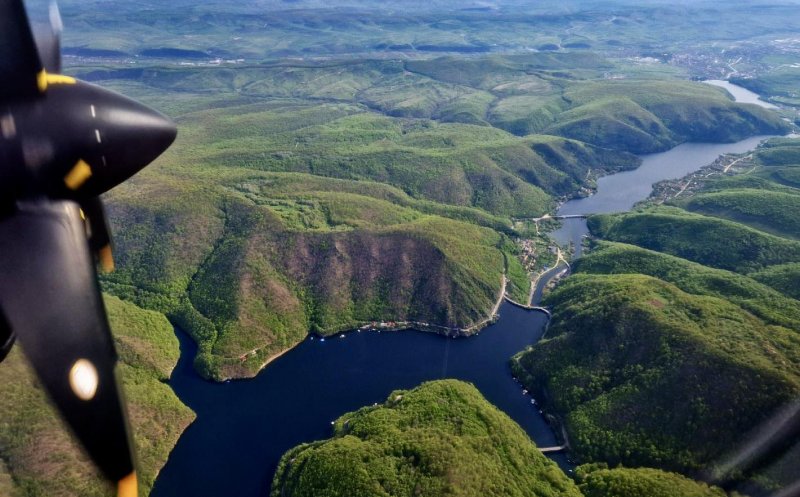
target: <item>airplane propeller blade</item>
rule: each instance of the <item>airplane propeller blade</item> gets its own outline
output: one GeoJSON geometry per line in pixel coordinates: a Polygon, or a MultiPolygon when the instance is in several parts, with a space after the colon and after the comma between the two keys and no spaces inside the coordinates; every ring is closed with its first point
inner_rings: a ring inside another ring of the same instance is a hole
{"type": "Polygon", "coordinates": [[[47,72],[53,74],[60,74],[62,65],[61,60],[61,36],[63,28],[60,12],[56,3],[52,2],[49,7],[49,23],[32,23],[32,29],[40,60],[42,65],[47,72]]]}
{"type": "Polygon", "coordinates": [[[33,38],[24,5],[21,1],[0,0],[0,34],[3,38],[0,48],[0,76],[3,82],[0,86],[0,102],[15,98],[26,98],[38,94],[37,79],[42,67],[33,38]]]}
{"type": "Polygon", "coordinates": [[[102,300],[79,206],[71,201],[36,200],[17,203],[13,212],[0,219],[0,272],[3,276],[3,283],[0,287],[0,310],[11,330],[15,333],[46,390],[92,459],[106,477],[119,484],[119,495],[136,495],[136,480],[125,412],[122,406],[115,374],[116,355],[102,300]]]}
{"type": "Polygon", "coordinates": [[[103,272],[108,273],[112,272],[114,268],[111,233],[110,228],[104,207],[102,201],[99,197],[92,197],[79,203],[87,226],[88,238],[89,246],[103,272]]]}

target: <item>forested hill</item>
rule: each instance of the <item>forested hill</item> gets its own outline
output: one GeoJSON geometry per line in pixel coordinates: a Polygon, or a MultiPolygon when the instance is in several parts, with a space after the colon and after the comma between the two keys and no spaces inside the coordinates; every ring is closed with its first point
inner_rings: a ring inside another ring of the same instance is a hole
{"type": "Polygon", "coordinates": [[[617,2],[383,2],[359,0],[340,2],[254,0],[242,2],[80,2],[67,0],[62,7],[66,72],[143,100],[178,121],[179,140],[160,161],[108,196],[119,271],[104,280],[105,290],[165,315],[192,334],[200,347],[196,366],[203,375],[215,379],[252,376],[270,360],[300,342],[309,331],[326,335],[381,321],[454,335],[472,334],[491,319],[492,310],[504,292],[523,302],[531,285],[519,258],[523,239],[533,240],[538,268],[547,263],[547,239],[516,222],[549,213],[561,198],[590,191],[597,176],[638,166],[636,154],[661,151],[687,141],[733,141],[757,134],[783,133],[790,127],[778,114],[755,106],[736,104],[724,90],[690,81],[700,71],[710,75],[720,70],[705,53],[710,40],[729,39],[733,28],[741,41],[793,28],[789,7],[732,9],[724,3],[635,5],[617,2]],[[688,50],[705,64],[683,66],[677,54],[688,50]],[[680,42],[668,27],[678,20],[687,24],[680,42]]]}
{"type": "MultiPolygon", "coordinates": [[[[799,141],[779,139],[765,143],[751,158],[745,157],[735,174],[721,174],[710,169],[692,177],[700,186],[674,199],[666,206],[644,207],[632,213],[591,217],[589,222],[593,235],[609,241],[595,241],[589,254],[575,264],[575,274],[545,301],[555,309],[548,339],[515,358],[515,368],[527,384],[546,399],[547,410],[562,418],[576,453],[583,461],[603,461],[611,464],[648,465],[696,474],[703,468],[713,468],[761,426],[777,423],[774,417],[800,396],[800,303],[797,299],[799,242],[793,221],[800,190],[793,179],[800,168],[799,141]]],[[[796,474],[797,441],[786,440],[770,462],[754,460],[724,476],[740,482],[745,492],[757,496],[791,483],[796,474]]]]}
{"type": "Polygon", "coordinates": [[[524,301],[531,285],[518,259],[517,237],[529,235],[513,227],[513,219],[537,217],[553,209],[557,198],[591,187],[596,175],[636,167],[640,161],[630,152],[659,151],[685,141],[730,141],[754,134],[783,132],[787,125],[770,111],[734,102],[719,88],[673,79],[644,79],[641,71],[584,52],[405,61],[360,59],[343,62],[283,62],[234,68],[188,66],[153,68],[75,67],[78,76],[128,92],[175,116],[181,129],[178,141],[161,162],[108,196],[116,237],[119,270],[105,280],[107,291],[166,314],[199,342],[198,368],[204,375],[220,379],[253,375],[273,356],[299,343],[309,330],[325,335],[375,322],[428,323],[445,334],[470,334],[486,323],[508,277],[507,294],[524,301]],[[604,75],[615,68],[631,75],[626,81],[606,80],[604,75]]]}
{"type": "Polygon", "coordinates": [[[514,422],[487,402],[472,385],[452,380],[444,380],[424,384],[412,390],[393,392],[384,404],[345,414],[334,423],[334,433],[331,439],[298,446],[285,454],[274,479],[271,496],[276,497],[330,497],[343,495],[354,496],[432,497],[446,495],[466,497],[725,497],[725,492],[671,473],[650,469],[611,469],[600,465],[579,467],[574,481],[546,458],[514,422]]]}

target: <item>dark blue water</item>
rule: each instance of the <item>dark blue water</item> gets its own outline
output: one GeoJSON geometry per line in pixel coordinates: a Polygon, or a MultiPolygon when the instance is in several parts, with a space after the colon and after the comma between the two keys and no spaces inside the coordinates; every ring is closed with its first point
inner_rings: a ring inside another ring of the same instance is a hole
{"type": "MultiPolygon", "coordinates": [[[[197,413],[197,419],[181,437],[157,481],[152,495],[156,497],[266,496],[279,459],[284,452],[300,443],[330,438],[332,421],[343,414],[374,403],[382,403],[393,390],[413,388],[428,380],[455,378],[473,383],[487,399],[519,423],[539,446],[557,445],[553,432],[510,374],[509,358],[540,339],[546,325],[546,315],[535,311],[526,311],[505,303],[501,308],[502,319],[471,338],[452,339],[415,331],[349,333],[344,338],[310,339],[272,363],[253,380],[217,384],[203,381],[192,368],[195,346],[191,339],[180,333],[181,357],[170,383],[180,399],[197,413]]],[[[566,456],[558,455],[555,460],[567,468],[566,456]]]]}

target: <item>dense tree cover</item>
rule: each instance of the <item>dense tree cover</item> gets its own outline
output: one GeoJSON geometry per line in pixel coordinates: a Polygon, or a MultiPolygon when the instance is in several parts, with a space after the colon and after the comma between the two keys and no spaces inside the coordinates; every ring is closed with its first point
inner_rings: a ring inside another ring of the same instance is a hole
{"type": "Polygon", "coordinates": [[[577,139],[607,148],[622,149],[637,153],[644,153],[665,150],[685,141],[727,142],[768,130],[768,134],[777,134],[786,129],[766,110],[732,104],[723,94],[713,87],[700,87],[683,82],[635,81],[591,81],[568,88],[563,97],[570,105],[569,110],[556,118],[549,131],[555,134],[577,139]],[[763,122],[770,122],[765,128],[763,122]]]}
{"type": "Polygon", "coordinates": [[[122,190],[112,198],[112,216],[125,226],[135,224],[134,230],[122,229],[118,239],[120,270],[106,279],[107,290],[164,313],[192,334],[201,346],[196,365],[204,375],[219,378],[254,375],[271,356],[300,342],[309,330],[322,334],[332,334],[373,321],[417,321],[464,329],[486,319],[498,297],[504,271],[513,279],[508,291],[517,297],[528,295],[529,283],[507,235],[475,224],[395,204],[380,197],[401,194],[376,184],[267,173],[243,174],[234,171],[218,175],[229,192],[207,194],[202,209],[191,210],[188,203],[199,193],[172,188],[173,195],[144,203],[122,190]]]}
{"type": "Polygon", "coordinates": [[[753,429],[800,393],[800,342],[795,331],[767,324],[721,298],[687,294],[671,284],[645,275],[596,275],[578,274],[570,278],[545,301],[555,310],[548,339],[514,358],[515,372],[543,399],[546,407],[563,418],[575,453],[583,460],[650,466],[683,471],[694,471],[730,451],[741,435],[753,429]]]}
{"type": "Polygon", "coordinates": [[[772,266],[755,273],[751,274],[752,278],[772,287],[790,297],[796,299],[800,300],[800,263],[791,263],[787,264],[772,266]]]}
{"type": "MultiPolygon", "coordinates": [[[[0,494],[18,497],[50,495],[83,497],[108,495],[111,491],[63,425],[58,414],[49,404],[21,350],[17,347],[0,367],[0,494]],[[4,484],[4,466],[9,472],[4,484]]],[[[125,391],[138,461],[140,496],[148,495],[156,477],[182,432],[194,418],[192,411],[181,402],[166,383],[179,357],[179,346],[172,327],[164,316],[152,311],[146,311],[114,297],[106,297],[105,302],[120,359],[119,374],[125,391]]]]}
{"type": "Polygon", "coordinates": [[[330,440],[298,446],[284,455],[274,478],[272,496],[314,497],[441,496],[511,497],[516,496],[581,496],[576,486],[554,463],[542,455],[520,427],[506,415],[487,402],[473,386],[452,379],[423,384],[411,391],[394,391],[383,404],[343,415],[334,423],[334,435],[330,440]]]}
{"type": "Polygon", "coordinates": [[[725,189],[727,190],[696,195],[681,206],[688,210],[707,215],[736,221],[778,236],[782,236],[796,240],[800,238],[800,219],[797,215],[800,210],[800,194],[772,191],[763,191],[759,189],[725,189]]]}
{"type": "Polygon", "coordinates": [[[576,469],[573,481],[539,451],[516,424],[486,401],[472,385],[451,379],[426,383],[412,390],[393,392],[385,403],[343,415],[334,424],[334,433],[331,439],[298,446],[284,455],[274,478],[272,497],[381,496],[540,496],[629,497],[726,497],[725,491],[674,473],[648,468],[630,469],[622,467],[611,469],[605,464],[583,465],[576,469]]]}
{"type": "MultiPolygon", "coordinates": [[[[526,299],[530,283],[514,253],[512,219],[539,216],[554,207],[554,198],[590,185],[597,174],[635,167],[640,161],[629,153],[634,135],[646,134],[653,151],[686,140],[732,139],[783,124],[760,110],[732,103],[723,93],[705,85],[673,81],[614,82],[601,79],[614,62],[587,54],[488,55],[475,60],[450,56],[431,61],[366,60],[290,63],[280,61],[232,68],[183,66],[150,70],[144,68],[85,67],[74,70],[78,75],[123,90],[173,114],[181,126],[177,144],[155,166],[111,194],[108,199],[117,242],[119,272],[105,279],[106,290],[164,314],[191,333],[199,343],[198,370],[209,378],[250,377],[272,357],[298,343],[309,330],[326,335],[374,321],[416,321],[465,330],[485,320],[499,294],[502,273],[509,277],[508,293],[519,302],[526,299]],[[562,132],[562,125],[582,130],[584,120],[625,122],[623,133],[600,123],[591,137],[562,132]],[[529,131],[508,133],[506,124],[530,119],[540,124],[520,124],[529,131]],[[724,121],[731,136],[711,136],[706,132],[724,121]],[[596,100],[602,92],[611,100],[598,107],[596,100]]],[[[636,69],[625,69],[637,80],[636,69]]]]}
{"type": "MultiPolygon", "coordinates": [[[[741,175],[706,175],[699,191],[690,192],[667,206],[645,208],[627,214],[595,216],[588,221],[593,235],[634,245],[595,240],[588,255],[574,264],[576,275],[567,280],[546,302],[555,309],[550,338],[515,358],[514,365],[524,382],[545,396],[547,408],[562,419],[577,454],[585,460],[654,466],[692,473],[735,448],[739,439],[798,397],[800,384],[800,339],[798,335],[798,272],[795,217],[800,192],[791,181],[797,162],[797,140],[774,139],[761,146],[755,154],[756,166],[741,175]]],[[[796,446],[765,469],[736,476],[747,481],[742,488],[748,493],[761,494],[789,484],[797,474],[789,461],[798,450],[796,446]]],[[[603,488],[632,484],[620,475],[600,478],[603,488]]]]}
{"type": "Polygon", "coordinates": [[[588,222],[592,234],[610,240],[637,245],[645,248],[670,254],[709,266],[744,273],[759,270],[768,266],[790,262],[800,262],[800,242],[780,237],[728,220],[695,214],[673,207],[657,207],[625,214],[592,216],[588,222]]]}
{"type": "MultiPolygon", "coordinates": [[[[636,246],[604,241],[597,241],[588,254],[574,263],[573,268],[575,273],[612,274],[645,274],[671,283],[687,293],[720,297],[738,305],[759,317],[766,322],[800,331],[800,302],[781,294],[778,290],[759,282],[771,276],[779,278],[790,273],[783,265],[765,270],[764,274],[756,273],[749,277],[728,271],[712,268],[670,255],[641,248],[636,246]]],[[[769,285],[774,286],[774,279],[769,285]]]]}
{"type": "Polygon", "coordinates": [[[610,469],[602,465],[583,465],[576,470],[576,479],[579,483],[579,487],[585,497],[725,497],[726,493],[722,490],[687,478],[680,475],[649,468],[643,468],[633,469],[621,467],[610,469]]]}
{"type": "Polygon", "coordinates": [[[800,146],[795,139],[773,139],[757,150],[756,157],[760,165],[770,168],[785,166],[800,166],[800,146]]]}

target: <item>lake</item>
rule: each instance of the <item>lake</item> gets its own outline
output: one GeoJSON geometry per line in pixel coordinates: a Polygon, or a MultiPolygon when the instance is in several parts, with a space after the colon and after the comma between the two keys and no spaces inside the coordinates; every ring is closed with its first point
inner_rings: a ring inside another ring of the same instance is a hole
{"type": "MultiPolygon", "coordinates": [[[[390,332],[353,332],[324,340],[308,338],[299,346],[272,363],[254,379],[217,384],[204,381],[193,370],[192,361],[197,347],[191,339],[180,332],[181,357],[170,383],[180,399],[197,413],[197,419],[181,437],[156,483],[152,496],[266,496],[280,456],[287,450],[301,443],[331,437],[331,422],[344,413],[385,400],[393,390],[413,388],[426,381],[447,378],[456,378],[473,383],[489,401],[511,416],[541,446],[557,445],[553,433],[520,385],[511,378],[509,359],[516,353],[539,340],[545,328],[546,316],[540,312],[523,310],[506,303],[500,309],[501,319],[474,337],[453,339],[416,331],[390,332]]],[[[553,457],[564,467],[569,467],[564,454],[553,457]]]]}

